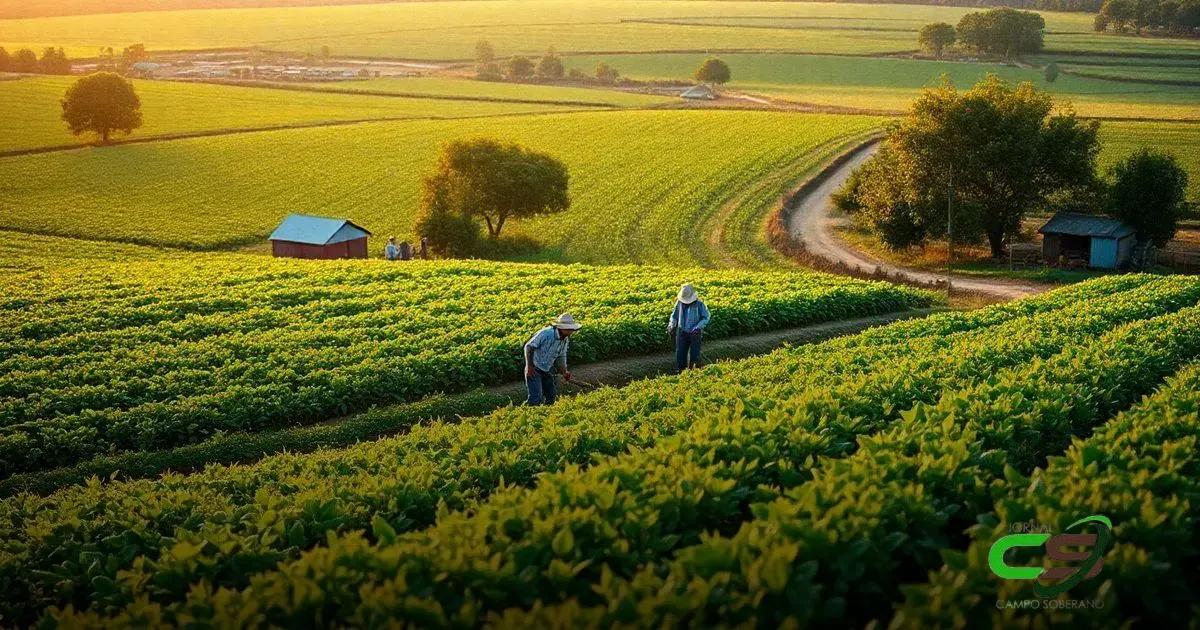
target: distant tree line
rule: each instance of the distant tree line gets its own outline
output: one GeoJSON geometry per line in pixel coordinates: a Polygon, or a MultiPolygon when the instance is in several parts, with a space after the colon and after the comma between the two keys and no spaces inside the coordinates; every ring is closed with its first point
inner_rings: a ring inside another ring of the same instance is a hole
{"type": "Polygon", "coordinates": [[[1009,8],[998,8],[963,15],[956,27],[946,23],[934,23],[925,25],[918,33],[918,42],[922,49],[939,57],[954,44],[966,51],[1007,57],[1038,52],[1043,49],[1045,22],[1041,15],[1030,11],[1022,11],[1009,8]]]}
{"type": "Polygon", "coordinates": [[[70,74],[71,68],[71,62],[62,48],[45,47],[40,60],[34,51],[26,48],[20,49],[11,54],[0,46],[0,72],[33,73],[60,75],[70,74]]]}
{"type": "Polygon", "coordinates": [[[1094,26],[1097,32],[1111,31],[1116,32],[1132,31],[1140,35],[1146,29],[1167,34],[1191,34],[1200,28],[1200,0],[1107,0],[1100,9],[1095,19],[1094,26]]]}
{"type": "Polygon", "coordinates": [[[575,82],[590,82],[605,85],[613,85],[620,82],[620,74],[618,70],[606,63],[599,63],[590,75],[576,68],[567,70],[553,46],[542,57],[534,58],[523,55],[513,56],[501,62],[492,44],[484,39],[476,43],[475,54],[475,72],[478,79],[492,81],[506,80],[520,82],[535,81],[550,82],[561,81],[565,79],[575,82]]]}

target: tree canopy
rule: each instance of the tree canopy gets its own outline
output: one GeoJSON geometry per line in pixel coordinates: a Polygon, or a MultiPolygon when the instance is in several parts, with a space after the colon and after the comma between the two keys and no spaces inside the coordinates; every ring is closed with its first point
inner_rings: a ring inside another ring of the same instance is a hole
{"type": "Polygon", "coordinates": [[[554,80],[562,79],[565,75],[565,68],[554,48],[550,48],[539,60],[536,71],[536,75],[541,79],[554,80]]]}
{"type": "Polygon", "coordinates": [[[1161,247],[1173,238],[1177,229],[1177,224],[1183,213],[1188,179],[1187,173],[1177,162],[1173,156],[1154,149],[1142,149],[1117,163],[1108,172],[1109,181],[1106,210],[1109,214],[1124,221],[1138,231],[1139,238],[1150,241],[1161,247]]]}
{"type": "Polygon", "coordinates": [[[80,78],[67,90],[61,102],[62,117],[73,134],[78,135],[91,132],[99,135],[103,143],[107,143],[113,132],[131,133],[142,125],[141,104],[132,84],[126,79],[118,74],[110,72],[98,72],[80,78]]]}
{"type": "Polygon", "coordinates": [[[1007,58],[1011,56],[1042,51],[1045,25],[1043,17],[1037,13],[1006,8],[997,8],[985,11],[969,13],[961,18],[956,29],[958,41],[964,46],[984,53],[1001,55],[1007,58]]]}
{"type": "Polygon", "coordinates": [[[704,61],[694,74],[694,79],[702,83],[717,84],[725,84],[731,80],[731,70],[727,63],[718,58],[710,57],[704,61]]]}
{"type": "Polygon", "coordinates": [[[535,65],[532,60],[524,56],[511,57],[506,65],[506,75],[511,80],[523,80],[531,78],[534,74],[535,69],[535,65]]]}
{"type": "Polygon", "coordinates": [[[1046,206],[1054,196],[1095,190],[1098,122],[1080,120],[1073,111],[1055,112],[1050,97],[1026,82],[1014,87],[991,74],[966,92],[958,92],[945,78],[941,86],[925,90],[906,115],[888,134],[878,155],[862,167],[852,201],[864,215],[860,218],[875,229],[889,246],[899,248],[919,244],[931,237],[945,236],[947,199],[952,185],[954,234],[957,238],[986,239],[994,256],[1001,256],[1008,239],[1019,232],[1022,218],[1032,209],[1046,206]]]}
{"type": "Polygon", "coordinates": [[[567,209],[570,203],[568,189],[569,178],[566,166],[553,157],[513,144],[504,144],[493,140],[480,138],[450,142],[442,148],[435,171],[426,181],[426,193],[431,196],[427,205],[444,209],[446,213],[483,217],[491,238],[498,238],[507,220],[558,212],[567,209]]]}
{"type": "Polygon", "coordinates": [[[944,50],[956,41],[956,32],[954,27],[947,23],[939,22],[927,24],[919,31],[918,42],[922,49],[938,57],[942,56],[944,50]]]}
{"type": "Polygon", "coordinates": [[[601,62],[596,66],[595,73],[595,77],[601,84],[611,85],[616,83],[619,77],[619,71],[615,68],[606,63],[601,62]]]}

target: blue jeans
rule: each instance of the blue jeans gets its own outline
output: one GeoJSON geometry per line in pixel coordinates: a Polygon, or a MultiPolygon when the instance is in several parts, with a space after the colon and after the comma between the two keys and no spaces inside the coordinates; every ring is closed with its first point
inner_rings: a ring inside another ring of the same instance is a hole
{"type": "Polygon", "coordinates": [[[698,366],[700,362],[701,344],[702,332],[693,333],[689,333],[682,330],[677,330],[675,339],[676,353],[676,366],[679,372],[689,367],[694,367],[698,366]]]}
{"type": "Polygon", "coordinates": [[[528,393],[527,404],[532,405],[549,405],[554,403],[556,399],[556,379],[553,373],[543,371],[535,368],[535,376],[526,376],[526,382],[528,393]]]}

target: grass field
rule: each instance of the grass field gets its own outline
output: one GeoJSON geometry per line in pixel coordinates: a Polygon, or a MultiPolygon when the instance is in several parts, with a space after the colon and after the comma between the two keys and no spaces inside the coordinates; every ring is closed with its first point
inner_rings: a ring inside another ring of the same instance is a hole
{"type": "MultiPolygon", "coordinates": [[[[568,620],[574,625],[614,625],[628,608],[666,624],[673,614],[767,626],[837,619],[856,625],[890,618],[904,582],[967,567],[954,554],[973,542],[960,534],[974,524],[1025,515],[1005,512],[1007,496],[1030,502],[1054,497],[1029,490],[1031,470],[1087,435],[1189,390],[1173,380],[1171,393],[1144,403],[1138,401],[1200,355],[1200,285],[1194,279],[1126,276],[1085,283],[1034,299],[879,328],[860,335],[577,397],[548,410],[511,407],[481,418],[417,427],[407,434],[346,448],[147,480],[79,485],[47,497],[19,496],[0,502],[0,569],[6,618],[25,625],[41,617],[98,626],[191,620],[220,625],[250,618],[263,625],[289,626],[316,613],[359,626],[392,618],[437,625],[469,625],[486,613],[520,626],[568,620]],[[865,539],[890,569],[863,574],[861,565],[844,562],[865,539]],[[688,593],[722,583],[718,601],[688,593]],[[806,597],[804,606],[787,605],[785,599],[809,593],[806,597]]],[[[1149,521],[1169,528],[1161,544],[1189,534],[1196,509],[1159,493],[1133,505],[1114,500],[1119,540],[1155,541],[1149,521]],[[1179,516],[1166,524],[1154,518],[1167,509],[1179,516]]],[[[1175,575],[1195,568],[1168,555],[1144,563],[1117,548],[1109,557],[1120,566],[1146,566],[1172,579],[1171,601],[1194,596],[1196,582],[1175,575]]],[[[1162,460],[1179,482],[1196,483],[1198,470],[1167,465],[1196,452],[1184,441],[1162,460]]],[[[1145,591],[1141,572],[1122,572],[1106,588],[1125,594],[1145,591]]],[[[913,598],[907,615],[936,614],[943,610],[913,598]]],[[[1093,507],[1084,501],[1060,515],[1065,524],[1093,507]]],[[[1141,610],[1140,597],[1118,599],[1125,615],[1141,610]]],[[[1187,615],[1169,605],[1156,614],[1166,620],[1187,615]]],[[[1140,474],[1113,479],[1148,485],[1153,481],[1140,474]]],[[[1184,404],[1180,416],[1194,422],[1195,408],[1184,404]]],[[[1092,594],[1098,580],[1079,589],[1092,594]]]]}
{"type": "MultiPolygon", "coordinates": [[[[915,50],[915,33],[922,23],[936,21],[954,22],[972,9],[906,5],[882,6],[824,3],[627,0],[550,0],[529,3],[516,0],[486,0],[457,2],[417,2],[346,6],[161,12],[65,17],[6,21],[0,44],[10,47],[60,45],[77,55],[93,55],[100,45],[122,46],[139,41],[154,49],[189,49],[257,45],[275,49],[314,53],[327,44],[337,54],[423,59],[470,59],[475,41],[488,38],[502,54],[538,54],[551,45],[564,52],[749,49],[801,52],[880,53],[915,50]],[[673,24],[660,22],[682,18],[705,24],[673,24]]],[[[1058,50],[1104,51],[1124,48],[1172,53],[1200,54],[1200,41],[1110,37],[1091,34],[1091,16],[1081,13],[1047,13],[1047,48],[1058,50]]]]}
{"type": "MultiPolygon", "coordinates": [[[[455,118],[515,113],[561,111],[583,107],[514,103],[500,103],[336,94],[190,83],[136,80],[134,84],[142,103],[144,126],[127,137],[136,138],[289,125],[299,125],[353,120],[399,118],[455,118]]],[[[68,132],[61,118],[60,100],[74,77],[32,77],[18,80],[0,81],[0,97],[8,104],[0,118],[0,151],[16,150],[94,142],[94,136],[75,137],[68,132]]]]}
{"type": "MultiPolygon", "coordinates": [[[[1046,83],[1041,70],[990,63],[943,62],[892,58],[857,58],[840,56],[757,54],[727,54],[721,56],[732,68],[733,81],[728,88],[820,105],[850,107],[872,110],[904,111],[924,86],[937,83],[943,74],[963,90],[990,72],[1011,81],[1029,81],[1058,98],[1072,102],[1081,114],[1091,116],[1143,118],[1200,119],[1200,87],[1137,84],[1063,75],[1054,83],[1046,83]]],[[[657,54],[653,55],[614,55],[570,57],[565,62],[572,67],[590,69],[602,61],[619,68],[626,76],[648,79],[687,79],[707,56],[702,54],[657,54]]]]}
{"type": "Polygon", "coordinates": [[[1200,202],[1200,124],[1191,123],[1127,122],[1106,121],[1101,126],[1101,137],[1102,149],[1099,160],[1102,171],[1123,157],[1143,147],[1156,148],[1174,155],[1189,174],[1188,199],[1193,202],[1200,202]]]}
{"type": "MultiPolygon", "coordinates": [[[[606,263],[633,262],[713,265],[720,261],[700,226],[732,197],[783,167],[801,176],[881,124],[881,119],[860,116],[808,115],[756,112],[654,111],[614,111],[447,121],[412,121],[257,133],[122,146],[0,159],[0,205],[11,210],[0,216],[0,227],[66,236],[215,249],[260,242],[288,212],[348,216],[377,234],[411,238],[420,179],[433,163],[438,146],[447,140],[484,134],[524,144],[562,158],[570,167],[572,208],[564,214],[512,224],[512,232],[529,235],[545,246],[542,259],[606,263]]],[[[377,237],[373,243],[376,255],[384,243],[377,237]]],[[[787,182],[779,182],[773,196],[782,192],[787,182]]]]}

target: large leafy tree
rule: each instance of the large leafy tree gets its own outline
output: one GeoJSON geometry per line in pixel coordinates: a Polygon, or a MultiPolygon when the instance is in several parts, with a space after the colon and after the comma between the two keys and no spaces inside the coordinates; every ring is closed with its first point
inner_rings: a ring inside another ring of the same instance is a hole
{"type": "Polygon", "coordinates": [[[699,82],[711,84],[724,84],[729,82],[732,77],[731,70],[727,63],[718,58],[712,57],[705,60],[699,68],[694,72],[694,78],[699,82]]]}
{"type": "Polygon", "coordinates": [[[935,55],[941,57],[945,49],[953,44],[956,39],[956,32],[953,26],[946,23],[939,22],[927,24],[919,31],[918,42],[922,49],[935,55]]]}
{"type": "Polygon", "coordinates": [[[991,74],[968,91],[959,93],[945,78],[940,86],[925,90],[905,117],[890,130],[880,154],[862,170],[854,200],[889,244],[896,248],[921,243],[927,238],[945,235],[947,204],[952,185],[954,234],[958,237],[986,239],[994,256],[1002,256],[1006,242],[1019,231],[1022,218],[1031,210],[1049,205],[1052,199],[1076,192],[1087,193],[1095,188],[1098,122],[1081,120],[1071,111],[1055,112],[1050,97],[1026,82],[1014,87],[991,74]]]}
{"type": "Polygon", "coordinates": [[[109,72],[99,72],[80,78],[66,92],[61,102],[62,117],[73,134],[78,135],[91,132],[100,136],[102,143],[107,143],[112,133],[117,131],[128,134],[142,125],[141,103],[131,83],[120,75],[109,72]]]}
{"type": "Polygon", "coordinates": [[[1187,173],[1177,162],[1173,156],[1153,149],[1142,149],[1114,165],[1109,171],[1109,183],[1107,209],[1109,214],[1126,222],[1137,230],[1140,238],[1162,247],[1174,237],[1179,219],[1183,213],[1188,179],[1187,173]]]}
{"type": "Polygon", "coordinates": [[[566,166],[553,157],[513,144],[506,144],[483,138],[450,142],[443,148],[436,169],[429,179],[434,189],[425,191],[435,197],[427,203],[466,215],[482,216],[491,238],[498,238],[507,220],[558,212],[567,209],[570,203],[568,189],[569,178],[566,166]]]}
{"type": "Polygon", "coordinates": [[[958,41],[964,46],[986,53],[1000,55],[1006,58],[1015,55],[1038,52],[1043,48],[1045,23],[1044,18],[1038,13],[1007,8],[998,8],[985,11],[970,13],[961,18],[956,29],[958,41]]]}

